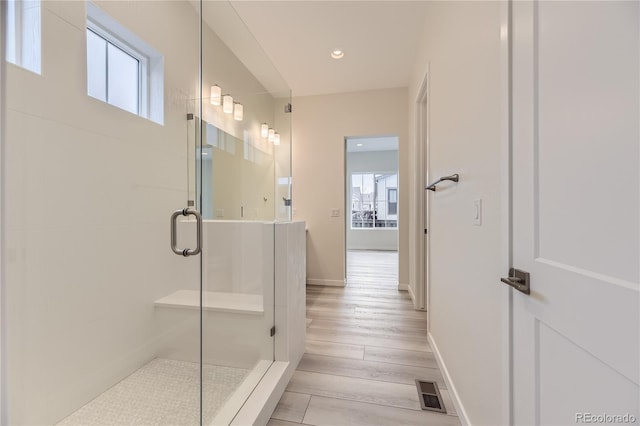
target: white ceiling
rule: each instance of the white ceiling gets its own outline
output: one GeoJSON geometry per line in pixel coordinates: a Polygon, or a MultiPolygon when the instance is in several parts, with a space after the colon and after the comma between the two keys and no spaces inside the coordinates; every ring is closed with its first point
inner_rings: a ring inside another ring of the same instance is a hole
{"type": "Polygon", "coordinates": [[[291,88],[294,96],[301,96],[400,87],[407,86],[414,64],[417,45],[425,18],[425,1],[244,1],[232,0],[231,4],[291,88]],[[342,60],[331,59],[330,52],[337,48],[341,49],[346,53],[342,60]]]}
{"type": "Polygon", "coordinates": [[[384,137],[369,137],[347,138],[347,152],[359,152],[382,151],[394,151],[398,150],[398,136],[386,136],[384,137]]]}

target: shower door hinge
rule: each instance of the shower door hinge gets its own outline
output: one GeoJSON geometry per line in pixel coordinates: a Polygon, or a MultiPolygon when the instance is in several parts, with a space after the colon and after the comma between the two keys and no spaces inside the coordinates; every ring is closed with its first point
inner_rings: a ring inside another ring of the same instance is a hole
{"type": "Polygon", "coordinates": [[[276,333],[276,327],[274,326],[272,326],[270,330],[270,336],[273,337],[276,333]]]}
{"type": "Polygon", "coordinates": [[[284,107],[284,112],[287,113],[291,113],[292,111],[292,105],[291,103],[287,103],[284,107]]]}

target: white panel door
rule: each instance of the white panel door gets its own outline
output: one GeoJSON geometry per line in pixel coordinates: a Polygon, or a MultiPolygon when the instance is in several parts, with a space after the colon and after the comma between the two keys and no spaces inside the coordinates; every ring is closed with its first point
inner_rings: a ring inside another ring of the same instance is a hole
{"type": "MultiPolygon", "coordinates": [[[[513,387],[512,422],[516,424],[566,425],[593,422],[593,416],[634,416],[636,425],[640,420],[639,368],[640,210],[639,94],[640,10],[638,2],[514,1],[512,7],[512,134],[513,266],[531,273],[531,295],[512,290],[512,359],[513,387]]],[[[624,418],[604,417],[611,423],[624,418]]]]}

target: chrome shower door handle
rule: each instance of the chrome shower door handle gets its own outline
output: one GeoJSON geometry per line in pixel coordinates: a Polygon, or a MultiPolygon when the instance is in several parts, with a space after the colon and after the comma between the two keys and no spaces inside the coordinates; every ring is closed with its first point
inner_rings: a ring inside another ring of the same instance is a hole
{"type": "Polygon", "coordinates": [[[171,241],[171,249],[176,254],[186,257],[199,254],[201,252],[202,226],[202,219],[200,214],[197,211],[185,208],[180,210],[176,210],[171,216],[171,225],[170,229],[171,241]],[[196,218],[197,245],[195,249],[181,249],[177,248],[177,218],[180,216],[190,216],[190,215],[196,218]]]}

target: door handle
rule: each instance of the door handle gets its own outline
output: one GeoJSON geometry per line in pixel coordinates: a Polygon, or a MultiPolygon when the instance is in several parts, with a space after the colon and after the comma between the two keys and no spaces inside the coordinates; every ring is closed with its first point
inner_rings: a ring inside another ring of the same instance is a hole
{"type": "Polygon", "coordinates": [[[530,274],[527,272],[513,268],[509,269],[509,277],[505,278],[501,278],[501,282],[502,282],[508,285],[525,294],[530,295],[530,274]]]}
{"type": "Polygon", "coordinates": [[[440,178],[436,181],[426,187],[425,190],[430,190],[435,192],[436,190],[436,185],[441,182],[446,181],[459,182],[459,173],[458,175],[457,173],[449,176],[444,176],[440,178]]]}
{"type": "Polygon", "coordinates": [[[170,231],[171,235],[171,249],[176,254],[186,257],[199,254],[201,250],[202,219],[200,214],[196,211],[185,207],[184,209],[175,211],[171,216],[171,227],[170,231]],[[177,248],[177,220],[178,216],[191,216],[195,216],[197,229],[197,245],[195,249],[181,249],[177,248]]]}

